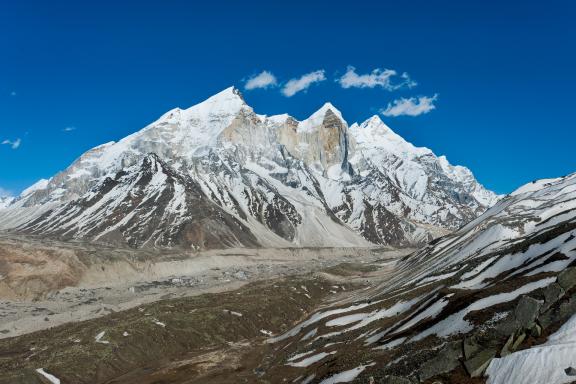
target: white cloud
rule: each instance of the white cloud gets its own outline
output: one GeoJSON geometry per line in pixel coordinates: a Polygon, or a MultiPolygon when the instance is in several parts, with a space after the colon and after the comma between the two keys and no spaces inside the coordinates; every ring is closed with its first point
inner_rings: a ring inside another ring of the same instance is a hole
{"type": "Polygon", "coordinates": [[[70,132],[76,130],[76,127],[72,126],[68,126],[64,128],[61,130],[65,132],[70,132]]]}
{"type": "Polygon", "coordinates": [[[354,66],[349,66],[345,74],[337,80],[340,84],[342,88],[370,88],[381,87],[387,90],[392,91],[402,88],[410,88],[414,87],[418,84],[410,78],[408,74],[404,72],[399,76],[395,70],[387,69],[383,69],[375,68],[372,72],[365,74],[358,74],[354,66]],[[399,78],[396,83],[395,81],[398,76],[399,78]]]}
{"type": "Polygon", "coordinates": [[[304,75],[299,78],[295,78],[288,81],[283,87],[282,92],[286,97],[290,97],[294,95],[299,92],[307,90],[313,83],[324,81],[326,80],[325,74],[325,70],[318,70],[304,75]]]}
{"type": "Polygon", "coordinates": [[[250,90],[257,89],[273,87],[277,85],[277,80],[275,76],[269,71],[264,70],[260,73],[251,77],[246,81],[245,88],[246,90],[250,90]]]}
{"type": "Polygon", "coordinates": [[[437,93],[431,97],[424,96],[408,98],[402,98],[389,103],[386,109],[381,110],[381,113],[386,116],[390,116],[394,117],[401,116],[416,116],[427,113],[435,109],[437,107],[433,104],[437,99],[437,93]]]}
{"type": "Polygon", "coordinates": [[[1,142],[3,143],[0,144],[4,145],[8,145],[14,150],[19,148],[21,144],[21,139],[19,138],[15,139],[17,140],[12,141],[7,139],[1,142]]]}

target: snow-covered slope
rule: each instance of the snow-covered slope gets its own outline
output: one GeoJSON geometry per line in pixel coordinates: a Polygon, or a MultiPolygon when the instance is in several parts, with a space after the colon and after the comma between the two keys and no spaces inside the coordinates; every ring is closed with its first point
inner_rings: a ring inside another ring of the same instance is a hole
{"type": "Polygon", "coordinates": [[[7,207],[8,206],[13,202],[14,198],[10,196],[0,196],[0,210],[7,207]]]}
{"type": "MultiPolygon", "coordinates": [[[[406,245],[419,244],[458,228],[476,217],[497,200],[497,196],[483,188],[466,168],[450,165],[444,157],[437,157],[428,149],[414,147],[393,132],[377,117],[349,127],[339,111],[330,103],[325,104],[307,119],[299,121],[287,115],[267,116],[256,114],[235,88],[231,87],[188,109],[173,109],[143,129],[119,141],[100,145],[83,154],[65,170],[32,186],[0,213],[0,229],[109,241],[111,236],[90,236],[86,234],[109,230],[97,229],[94,221],[87,222],[81,208],[95,188],[101,188],[106,179],[115,180],[119,172],[127,172],[153,153],[174,173],[198,185],[205,197],[241,222],[260,245],[289,246],[355,246],[371,244],[406,245]],[[64,215],[71,206],[75,206],[77,222],[64,215]]],[[[136,246],[184,244],[176,240],[135,242],[117,235],[114,240],[136,246]]],[[[107,215],[118,214],[111,199],[100,213],[100,220],[108,223],[107,215]]],[[[120,178],[123,190],[130,189],[128,178],[120,178]]],[[[178,212],[165,212],[176,217],[178,212]]],[[[163,225],[174,225],[169,221],[163,225]]]]}
{"type": "Polygon", "coordinates": [[[386,265],[392,272],[385,283],[354,296],[353,301],[341,302],[322,309],[291,330],[270,340],[282,353],[278,358],[305,353],[311,349],[330,354],[330,365],[323,359],[305,368],[294,369],[294,377],[315,374],[318,380],[365,364],[376,363],[373,368],[367,369],[363,378],[396,375],[423,382],[463,367],[472,375],[480,375],[495,356],[503,358],[495,360],[488,370],[490,383],[571,383],[564,371],[574,361],[563,357],[555,363],[541,352],[574,354],[576,350],[570,338],[562,345],[558,341],[562,334],[573,336],[573,320],[541,347],[515,353],[511,352],[544,342],[541,337],[558,328],[576,314],[576,173],[562,178],[543,180],[526,185],[503,199],[485,213],[454,233],[437,240],[415,253],[397,262],[395,266],[386,265]],[[540,364],[540,372],[527,381],[525,374],[539,369],[520,370],[530,364],[540,364]],[[314,330],[314,343],[302,342],[304,336],[314,330]]]}
{"type": "Polygon", "coordinates": [[[574,354],[576,350],[576,315],[573,315],[560,329],[549,337],[546,343],[533,348],[527,349],[493,360],[487,369],[488,384],[524,384],[529,377],[530,384],[568,384],[574,382],[574,372],[566,373],[574,365],[574,354]]]}
{"type": "MultiPolygon", "coordinates": [[[[107,177],[81,198],[76,199],[47,212],[38,218],[22,227],[22,231],[59,236],[65,239],[78,238],[112,243],[118,242],[137,247],[149,245],[158,246],[179,246],[197,248],[208,248],[221,245],[233,247],[258,245],[258,241],[242,222],[222,209],[207,198],[199,185],[189,178],[174,171],[154,154],[145,157],[140,164],[128,168],[116,174],[114,178],[107,177]]],[[[278,216],[287,221],[286,226],[291,224],[279,211],[278,216]]]]}

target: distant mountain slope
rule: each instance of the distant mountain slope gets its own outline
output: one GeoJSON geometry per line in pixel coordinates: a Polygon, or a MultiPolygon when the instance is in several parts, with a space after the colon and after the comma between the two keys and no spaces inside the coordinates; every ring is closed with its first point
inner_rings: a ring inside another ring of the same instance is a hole
{"type": "MultiPolygon", "coordinates": [[[[145,212],[143,207],[119,209],[111,197],[98,210],[98,222],[86,218],[95,209],[87,202],[108,187],[107,180],[116,180],[115,193],[130,193],[132,178],[117,174],[132,171],[152,154],[173,176],[173,180],[187,180],[185,184],[194,186],[203,203],[209,201],[234,218],[247,234],[244,240],[234,237],[242,245],[247,238],[252,245],[273,246],[362,246],[372,244],[400,246],[420,244],[460,227],[476,217],[497,201],[498,196],[482,187],[467,168],[450,165],[444,157],[437,157],[428,149],[415,147],[393,132],[376,116],[363,123],[349,126],[335,107],[328,102],[306,120],[298,121],[287,115],[267,116],[256,114],[235,88],[229,88],[188,109],[174,109],[143,129],[117,142],[108,143],[89,150],[62,172],[29,188],[0,212],[0,229],[70,238],[119,243],[136,246],[228,247],[230,238],[224,237],[221,242],[177,238],[184,235],[178,227],[180,222],[199,222],[205,219],[198,210],[188,206],[177,212],[171,204],[145,212]],[[163,234],[172,233],[169,238],[138,238],[133,231],[157,222],[163,234]],[[104,223],[120,223],[123,229],[103,227],[104,223]],[[131,229],[124,227],[129,220],[131,229]]],[[[150,207],[154,206],[151,193],[160,193],[152,187],[137,190],[150,207]]],[[[175,188],[175,183],[161,188],[175,188]]]]}
{"type": "MultiPolygon", "coordinates": [[[[145,157],[141,164],[130,167],[116,174],[114,178],[106,177],[103,181],[82,197],[71,201],[45,213],[22,227],[24,232],[54,235],[66,239],[78,238],[108,242],[126,242],[129,246],[140,247],[150,244],[156,246],[176,246],[209,248],[222,245],[232,247],[242,246],[253,247],[258,245],[258,241],[242,222],[208,199],[204,194],[200,186],[192,180],[174,171],[153,154],[145,157]]],[[[273,212],[283,226],[290,226],[290,222],[283,212],[273,212]]]]}
{"type": "Polygon", "coordinates": [[[9,196],[0,196],[0,210],[7,207],[13,202],[14,198],[9,196]]]}
{"type": "MultiPolygon", "coordinates": [[[[285,367],[282,373],[290,382],[293,378],[314,375],[316,382],[347,372],[354,372],[360,382],[369,382],[368,376],[381,379],[389,375],[421,382],[437,377],[446,382],[465,382],[448,380],[446,375],[466,373],[479,377],[495,358],[488,371],[491,376],[490,383],[546,383],[546,377],[565,377],[564,381],[553,380],[549,382],[570,382],[562,367],[555,365],[552,358],[545,358],[537,352],[522,354],[520,359],[511,352],[545,342],[545,335],[549,335],[576,314],[576,173],[563,178],[544,180],[528,184],[506,197],[478,218],[454,233],[435,241],[397,263],[388,281],[381,286],[354,296],[354,301],[337,303],[311,315],[293,329],[270,340],[281,352],[271,366],[282,366],[284,360],[299,361],[295,356],[307,356],[313,364],[293,364],[293,377],[286,377],[285,367]],[[513,362],[527,366],[535,363],[533,381],[529,381],[513,362]],[[313,332],[314,338],[309,340],[304,336],[313,332]]],[[[554,352],[556,344],[552,343],[549,351],[554,352]]],[[[274,368],[267,374],[274,378],[274,368]]]]}

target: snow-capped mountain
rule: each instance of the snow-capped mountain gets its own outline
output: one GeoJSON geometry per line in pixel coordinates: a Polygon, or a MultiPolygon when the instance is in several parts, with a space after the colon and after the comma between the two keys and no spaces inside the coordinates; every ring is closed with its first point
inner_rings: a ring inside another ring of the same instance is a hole
{"type": "Polygon", "coordinates": [[[445,157],[437,157],[428,149],[415,147],[396,134],[376,116],[362,123],[349,126],[337,109],[328,102],[306,120],[299,121],[287,115],[266,116],[255,113],[245,102],[238,90],[231,87],[190,108],[171,110],[143,129],[117,142],[108,143],[89,150],[67,168],[50,179],[38,182],[0,212],[0,229],[77,239],[111,242],[136,246],[181,246],[197,248],[228,246],[353,246],[374,244],[403,245],[419,244],[458,228],[476,217],[497,201],[498,196],[482,187],[467,168],[450,165],[445,157]],[[192,228],[200,228],[206,220],[211,220],[212,229],[190,235],[192,228]],[[221,235],[222,242],[207,237],[221,235]],[[206,212],[219,216],[210,219],[206,212]]]}
{"type": "Polygon", "coordinates": [[[10,196],[0,196],[0,209],[6,208],[8,206],[13,202],[14,198],[10,196]]]}
{"type": "MultiPolygon", "coordinates": [[[[486,374],[490,384],[525,383],[561,383],[574,381],[564,372],[572,364],[576,315],[576,173],[562,178],[542,180],[525,185],[504,198],[482,215],[454,233],[432,242],[418,251],[384,267],[392,271],[387,281],[353,296],[353,300],[336,302],[317,311],[288,331],[269,340],[279,352],[269,364],[274,367],[281,366],[283,361],[295,361],[292,372],[280,371],[283,378],[315,376],[318,381],[354,371],[360,382],[370,382],[369,377],[388,378],[387,382],[463,382],[463,367],[472,378],[486,374]],[[456,380],[449,380],[448,376],[455,372],[456,380]],[[306,339],[309,334],[314,336],[313,340],[306,339]]],[[[276,373],[272,370],[267,373],[273,378],[276,373]]]]}

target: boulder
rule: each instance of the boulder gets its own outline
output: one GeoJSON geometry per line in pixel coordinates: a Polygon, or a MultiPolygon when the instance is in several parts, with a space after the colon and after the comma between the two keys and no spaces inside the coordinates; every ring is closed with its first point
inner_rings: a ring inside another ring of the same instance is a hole
{"type": "Polygon", "coordinates": [[[435,357],[429,360],[422,365],[418,373],[418,376],[421,381],[425,381],[433,377],[443,373],[447,373],[457,368],[460,364],[460,358],[462,358],[462,346],[460,341],[454,341],[446,344],[438,353],[435,357]]]}
{"type": "Polygon", "coordinates": [[[576,313],[576,295],[573,295],[567,299],[563,300],[558,306],[549,310],[545,313],[539,316],[539,322],[543,329],[547,328],[551,325],[557,323],[563,323],[576,313]]]}
{"type": "Polygon", "coordinates": [[[576,267],[571,267],[566,269],[559,274],[557,278],[557,283],[566,291],[570,290],[572,287],[576,286],[576,267]]]}
{"type": "Polygon", "coordinates": [[[565,292],[563,288],[557,283],[552,283],[543,289],[542,293],[544,298],[544,302],[540,310],[541,314],[545,312],[563,296],[565,292]]]}
{"type": "Polygon", "coordinates": [[[486,349],[479,352],[472,358],[464,362],[465,369],[471,377],[480,377],[484,372],[493,358],[496,356],[497,350],[493,349],[486,349]]]}
{"type": "Polygon", "coordinates": [[[500,355],[502,357],[509,355],[511,353],[513,353],[511,351],[514,339],[514,334],[510,335],[510,336],[505,344],[501,350],[500,355]]]}
{"type": "Polygon", "coordinates": [[[511,349],[512,351],[516,351],[517,349],[525,339],[526,337],[526,333],[522,332],[518,337],[513,344],[511,349]]]}
{"type": "Polygon", "coordinates": [[[534,337],[540,337],[542,334],[542,327],[537,323],[535,323],[530,330],[530,335],[534,337]]]}
{"type": "Polygon", "coordinates": [[[572,367],[569,367],[564,370],[566,374],[566,375],[571,376],[576,376],[576,369],[572,367]]]}
{"type": "Polygon", "coordinates": [[[412,384],[412,381],[406,378],[397,376],[390,375],[388,376],[387,376],[381,381],[378,383],[385,384],[412,384]]]}
{"type": "Polygon", "coordinates": [[[505,338],[512,334],[516,333],[516,332],[521,326],[520,322],[516,318],[513,312],[511,310],[506,317],[495,324],[494,330],[501,338],[505,338]]]}
{"type": "Polygon", "coordinates": [[[464,359],[468,360],[469,359],[473,357],[476,353],[482,349],[482,348],[477,342],[476,338],[472,336],[467,336],[463,341],[463,349],[464,359]]]}
{"type": "Polygon", "coordinates": [[[539,314],[542,303],[535,299],[528,296],[522,296],[515,309],[515,316],[518,321],[523,328],[529,329],[533,326],[535,321],[539,314]]]}

